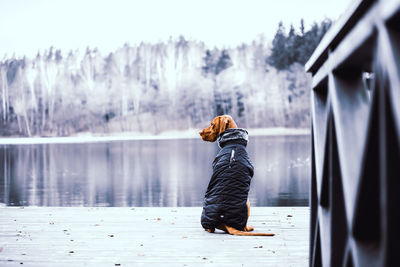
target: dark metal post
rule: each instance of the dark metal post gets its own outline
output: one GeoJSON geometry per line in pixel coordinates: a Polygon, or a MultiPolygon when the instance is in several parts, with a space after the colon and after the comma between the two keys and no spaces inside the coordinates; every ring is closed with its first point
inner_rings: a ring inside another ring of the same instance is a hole
{"type": "Polygon", "coordinates": [[[323,39],[306,65],[306,70],[312,74],[312,174],[310,203],[311,207],[310,240],[310,266],[400,266],[400,257],[397,256],[400,237],[400,150],[400,0],[364,0],[354,2],[347,12],[337,21],[323,39]]]}

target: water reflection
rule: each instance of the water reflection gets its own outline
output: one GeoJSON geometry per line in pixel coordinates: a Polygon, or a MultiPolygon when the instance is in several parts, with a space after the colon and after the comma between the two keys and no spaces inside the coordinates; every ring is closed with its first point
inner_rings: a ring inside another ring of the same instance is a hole
{"type": "MultiPolygon", "coordinates": [[[[0,202],[9,205],[64,206],[200,206],[211,175],[211,163],[218,150],[216,144],[206,143],[197,139],[186,139],[184,140],[165,140],[127,141],[104,143],[68,144],[12,145],[0,146],[0,202]]],[[[249,196],[254,206],[308,206],[308,197],[310,169],[310,149],[309,136],[295,137],[251,137],[248,147],[248,152],[255,166],[255,172],[249,196]]]]}

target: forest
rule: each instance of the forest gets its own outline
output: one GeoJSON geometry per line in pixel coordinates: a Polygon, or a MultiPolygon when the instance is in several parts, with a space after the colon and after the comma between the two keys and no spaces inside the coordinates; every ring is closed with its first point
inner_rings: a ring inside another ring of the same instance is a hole
{"type": "Polygon", "coordinates": [[[304,70],[303,66],[331,24],[330,20],[314,24],[309,30],[305,30],[303,19],[298,30],[291,25],[288,33],[281,22],[272,41],[262,36],[250,43],[231,48],[211,48],[201,41],[187,40],[182,36],[165,42],[155,43],[125,44],[111,53],[104,54],[96,48],[88,48],[84,51],[74,50],[67,52],[52,47],[33,58],[4,58],[0,63],[0,136],[69,136],[81,133],[104,134],[114,134],[122,132],[156,134],[170,130],[185,130],[205,127],[215,115],[231,114],[242,128],[288,127],[308,128],[310,123],[309,99],[310,77],[304,70]]]}

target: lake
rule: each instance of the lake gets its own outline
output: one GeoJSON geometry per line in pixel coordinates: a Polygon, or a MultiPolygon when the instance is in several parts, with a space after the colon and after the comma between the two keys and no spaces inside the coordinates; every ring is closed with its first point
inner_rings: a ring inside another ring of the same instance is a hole
{"type": "MultiPolygon", "coordinates": [[[[0,145],[0,203],[9,206],[159,206],[202,206],[203,197],[212,173],[211,163],[219,149],[216,143],[206,143],[199,139],[142,140],[120,141],[93,143],[67,144],[0,145]]],[[[310,137],[306,135],[296,136],[251,136],[247,148],[250,157],[255,167],[255,173],[251,185],[249,197],[252,205],[257,206],[308,206],[310,171],[310,137]]]]}

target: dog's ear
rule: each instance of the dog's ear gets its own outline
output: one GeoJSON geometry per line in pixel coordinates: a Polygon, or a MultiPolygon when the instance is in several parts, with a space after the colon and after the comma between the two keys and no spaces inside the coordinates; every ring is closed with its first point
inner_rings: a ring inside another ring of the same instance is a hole
{"type": "Polygon", "coordinates": [[[229,126],[230,120],[230,118],[225,116],[221,116],[220,118],[219,116],[219,128],[218,133],[219,137],[229,126]]]}

